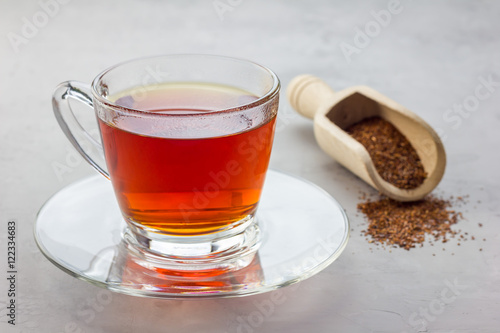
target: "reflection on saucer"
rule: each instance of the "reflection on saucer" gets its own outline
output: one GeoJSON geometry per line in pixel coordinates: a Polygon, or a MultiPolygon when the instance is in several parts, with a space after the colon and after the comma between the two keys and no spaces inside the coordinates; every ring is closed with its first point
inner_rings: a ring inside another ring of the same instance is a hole
{"type": "Polygon", "coordinates": [[[258,252],[254,257],[250,264],[241,269],[228,271],[221,269],[197,270],[183,271],[167,269],[150,266],[146,268],[143,262],[124,246],[119,246],[119,250],[114,260],[115,264],[111,267],[108,282],[115,284],[125,285],[129,288],[158,292],[163,292],[171,294],[190,294],[195,295],[216,293],[233,292],[240,289],[249,288],[254,288],[261,283],[264,279],[263,271],[260,262],[258,252]]]}

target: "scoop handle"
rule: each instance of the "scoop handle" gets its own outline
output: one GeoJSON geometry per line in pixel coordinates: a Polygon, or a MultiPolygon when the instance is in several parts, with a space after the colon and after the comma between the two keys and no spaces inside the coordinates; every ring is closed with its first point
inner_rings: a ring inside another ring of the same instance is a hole
{"type": "Polygon", "coordinates": [[[289,102],[294,109],[302,115],[308,118],[313,119],[318,109],[334,95],[334,90],[320,78],[310,75],[305,74],[294,77],[287,87],[287,97],[289,102]]]}

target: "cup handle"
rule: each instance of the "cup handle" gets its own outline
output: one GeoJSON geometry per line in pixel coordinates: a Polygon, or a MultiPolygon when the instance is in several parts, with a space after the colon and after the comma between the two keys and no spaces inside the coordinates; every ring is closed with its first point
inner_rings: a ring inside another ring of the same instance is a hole
{"type": "Polygon", "coordinates": [[[110,179],[106,166],[103,149],[102,145],[89,134],[80,123],[76,117],[70,105],[69,99],[74,99],[88,106],[93,110],[93,101],[91,95],[91,88],[87,84],[75,81],[67,81],[60,84],[56,89],[53,95],[52,102],[55,116],[61,128],[69,140],[75,148],[89,164],[93,166],[97,171],[107,178],[110,179]],[[89,147],[93,147],[97,149],[98,154],[91,154],[89,147]]]}

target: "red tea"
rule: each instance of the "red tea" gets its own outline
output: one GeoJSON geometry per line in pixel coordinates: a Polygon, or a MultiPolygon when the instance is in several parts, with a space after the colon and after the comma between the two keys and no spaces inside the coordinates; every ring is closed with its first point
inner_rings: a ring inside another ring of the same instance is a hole
{"type": "Polygon", "coordinates": [[[217,231],[254,213],[257,207],[268,166],[273,139],[276,112],[260,124],[242,114],[238,121],[229,122],[223,114],[214,116],[208,124],[197,123],[198,116],[237,105],[243,105],[258,98],[239,89],[225,86],[192,83],[188,84],[167,84],[145,87],[124,93],[114,98],[116,104],[129,108],[151,112],[152,120],[145,122],[133,117],[115,117],[112,121],[99,119],[101,134],[109,172],[120,207],[126,219],[134,223],[160,230],[172,235],[199,235],[217,231]],[[193,126],[182,129],[182,137],[178,135],[177,116],[185,116],[193,113],[193,126]],[[159,123],[153,120],[161,114],[174,115],[159,123]]]}

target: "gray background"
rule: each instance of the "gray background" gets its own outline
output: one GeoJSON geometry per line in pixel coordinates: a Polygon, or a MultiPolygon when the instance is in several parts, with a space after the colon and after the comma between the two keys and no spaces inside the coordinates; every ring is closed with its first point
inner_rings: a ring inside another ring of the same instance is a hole
{"type": "Polygon", "coordinates": [[[388,10],[388,1],[256,1],[252,0],[192,1],[72,1],[62,5],[44,22],[42,5],[37,1],[0,0],[0,7],[0,223],[0,270],[6,271],[6,222],[14,217],[18,223],[19,310],[15,330],[5,323],[6,280],[0,272],[0,332],[400,332],[496,332],[500,326],[500,248],[499,193],[500,86],[496,85],[488,96],[462,115],[453,111],[453,106],[470,102],[482,78],[500,82],[500,3],[492,1],[401,1],[402,12],[391,16],[390,23],[373,32],[369,45],[364,45],[347,60],[340,48],[343,42],[355,46],[356,27],[363,29],[373,21],[372,11],[388,10]],[[213,53],[248,58],[272,68],[279,75],[284,88],[295,75],[309,73],[320,76],[336,90],[365,83],[420,115],[442,134],[448,157],[446,173],[436,192],[444,196],[469,195],[468,203],[459,208],[466,218],[456,227],[476,237],[458,247],[456,241],[410,250],[385,250],[369,244],[360,234],[367,224],[356,212],[359,191],[374,193],[369,187],[324,154],[314,142],[311,122],[296,115],[282,94],[278,127],[271,166],[317,183],[338,199],[347,211],[353,229],[349,243],[343,255],[323,272],[297,285],[282,289],[281,302],[269,308],[270,294],[227,300],[174,301],[137,298],[111,293],[70,277],[49,263],[37,249],[32,236],[32,228],[37,211],[49,196],[74,181],[95,172],[75,155],[53,117],[50,100],[54,87],[60,82],[71,79],[87,82],[108,66],[136,57],[170,53],[213,53]],[[40,27],[16,46],[8,39],[15,35],[23,37],[23,26],[35,16],[40,27]],[[231,9],[219,14],[213,4],[229,5],[231,9]],[[69,167],[64,174],[58,173],[54,166],[59,163],[69,167]]]}

